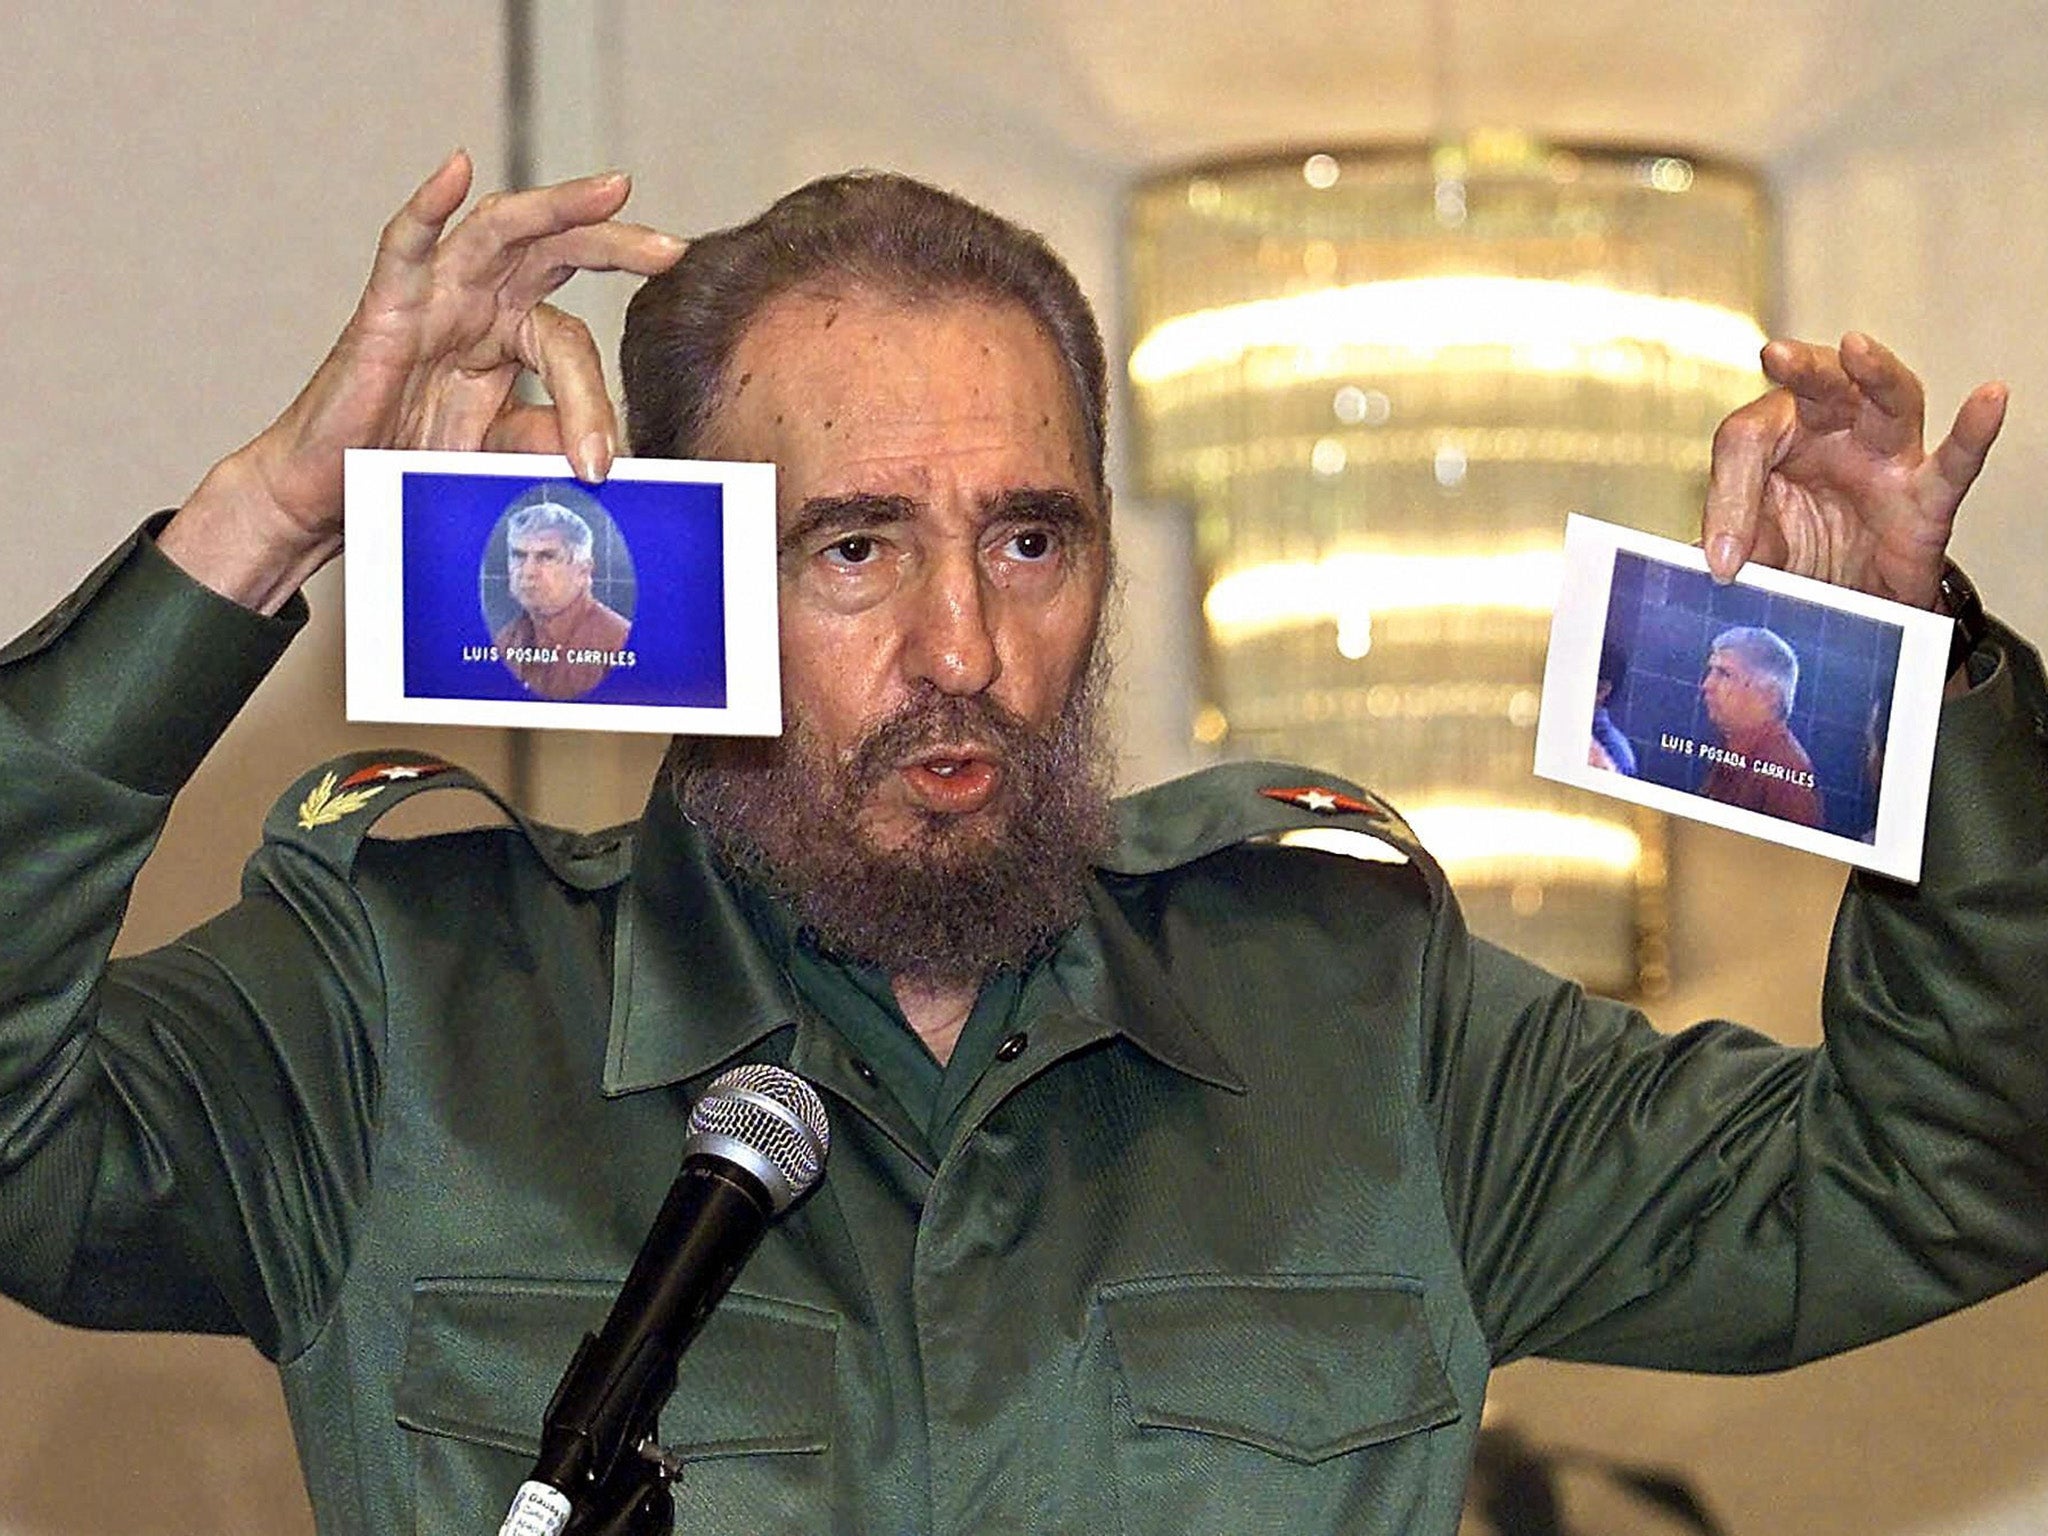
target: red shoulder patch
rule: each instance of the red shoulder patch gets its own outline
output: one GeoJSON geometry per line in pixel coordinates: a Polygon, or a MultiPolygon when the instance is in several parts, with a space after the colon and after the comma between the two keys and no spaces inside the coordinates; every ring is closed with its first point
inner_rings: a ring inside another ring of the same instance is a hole
{"type": "Polygon", "coordinates": [[[344,790],[372,783],[382,784],[422,778],[450,771],[450,765],[432,761],[416,763],[394,763],[374,764],[354,772],[340,782],[337,788],[344,790]]]}
{"type": "Polygon", "coordinates": [[[1386,819],[1388,814],[1383,807],[1344,792],[1320,786],[1262,788],[1259,793],[1267,798],[1318,814],[1360,814],[1376,819],[1386,819]]]}

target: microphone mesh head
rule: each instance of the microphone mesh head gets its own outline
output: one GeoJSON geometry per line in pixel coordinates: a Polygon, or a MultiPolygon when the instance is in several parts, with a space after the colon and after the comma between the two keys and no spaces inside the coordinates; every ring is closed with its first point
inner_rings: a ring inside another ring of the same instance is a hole
{"type": "Polygon", "coordinates": [[[689,1119],[689,1147],[718,1151],[748,1163],[766,1184],[778,1212],[810,1189],[820,1176],[829,1144],[829,1122],[820,1096],[806,1081],[785,1069],[770,1064],[749,1064],[730,1069],[712,1081],[693,1107],[689,1119]]]}

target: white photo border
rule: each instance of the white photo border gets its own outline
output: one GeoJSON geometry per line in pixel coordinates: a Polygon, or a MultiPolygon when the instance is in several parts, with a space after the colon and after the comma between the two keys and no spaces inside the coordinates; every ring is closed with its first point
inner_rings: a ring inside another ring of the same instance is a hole
{"type": "Polygon", "coordinates": [[[721,486],[726,704],[719,707],[569,701],[423,698],[404,691],[402,490],[407,475],[432,474],[504,478],[508,502],[524,484],[577,479],[565,456],[556,455],[352,449],[345,454],[345,707],[348,721],[700,735],[777,736],[782,730],[776,561],[775,469],[769,463],[621,458],[614,461],[611,480],[721,486]]]}
{"type": "Polygon", "coordinates": [[[1874,838],[1865,842],[1591,766],[1588,755],[1597,674],[1608,621],[1616,553],[1626,552],[1705,574],[1707,565],[1699,548],[1574,513],[1566,521],[1564,576],[1551,628],[1537,732],[1535,772],[1545,778],[1800,849],[1907,881],[1919,879],[1935,738],[1953,629],[1952,621],[1940,614],[1752,564],[1737,574],[1736,583],[1896,626],[1903,632],[1894,675],[1874,838]]]}

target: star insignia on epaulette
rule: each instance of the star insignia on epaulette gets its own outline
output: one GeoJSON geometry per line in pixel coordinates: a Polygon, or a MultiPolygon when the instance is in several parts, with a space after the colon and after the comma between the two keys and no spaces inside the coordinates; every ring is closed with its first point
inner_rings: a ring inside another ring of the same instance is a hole
{"type": "Polygon", "coordinates": [[[1385,819],[1386,813],[1382,807],[1352,795],[1321,786],[1264,787],[1258,792],[1267,798],[1318,814],[1329,815],[1342,813],[1361,814],[1377,819],[1385,819]]]}
{"type": "Polygon", "coordinates": [[[415,779],[447,771],[449,765],[429,762],[417,764],[375,764],[359,770],[338,781],[333,771],[325,774],[297,809],[297,823],[302,830],[310,830],[335,823],[359,811],[393,782],[415,779]]]}
{"type": "Polygon", "coordinates": [[[372,765],[356,771],[340,782],[340,789],[349,789],[360,785],[373,783],[380,784],[421,778],[448,771],[450,766],[436,761],[410,764],[386,763],[372,765]]]}

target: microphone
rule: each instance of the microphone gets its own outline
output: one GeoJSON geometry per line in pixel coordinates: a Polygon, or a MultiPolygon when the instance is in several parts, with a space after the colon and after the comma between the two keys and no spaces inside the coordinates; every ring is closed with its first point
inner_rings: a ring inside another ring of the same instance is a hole
{"type": "Polygon", "coordinates": [[[679,1358],[760,1240],[768,1224],[817,1183],[830,1142],[823,1102],[808,1082],[777,1066],[756,1064],[733,1068],[714,1080],[691,1110],[682,1166],[601,1330],[582,1339],[546,1411],[538,1460],[501,1526],[499,1536],[564,1536],[667,1528],[668,1495],[658,1447],[643,1449],[674,1386],[679,1358]]]}

